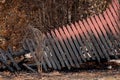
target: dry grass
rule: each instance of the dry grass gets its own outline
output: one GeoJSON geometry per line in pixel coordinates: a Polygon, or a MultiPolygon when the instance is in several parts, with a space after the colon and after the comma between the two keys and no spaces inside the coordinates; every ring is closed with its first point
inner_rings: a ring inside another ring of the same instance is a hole
{"type": "Polygon", "coordinates": [[[106,8],[110,0],[1,0],[6,2],[0,2],[0,48],[6,49],[9,46],[13,46],[13,48],[18,49],[16,48],[20,47],[20,43],[21,43],[23,38],[25,38],[25,36],[29,36],[26,33],[28,28],[28,24],[32,26],[37,28],[43,32],[45,32],[63,25],[80,20],[81,20],[91,15],[96,14],[103,12],[106,8]]]}

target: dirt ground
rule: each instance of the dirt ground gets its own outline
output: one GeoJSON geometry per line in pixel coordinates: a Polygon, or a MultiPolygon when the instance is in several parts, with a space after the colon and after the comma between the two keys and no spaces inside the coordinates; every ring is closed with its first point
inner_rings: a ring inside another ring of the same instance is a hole
{"type": "Polygon", "coordinates": [[[101,68],[98,68],[94,67],[90,68],[92,66],[88,66],[90,69],[85,68],[83,69],[77,69],[69,70],[57,71],[45,72],[47,73],[43,72],[41,75],[37,73],[27,72],[23,71],[21,72],[11,73],[7,71],[1,72],[0,73],[0,80],[120,80],[120,65],[115,63],[109,63],[109,65],[105,66],[105,64],[104,64],[100,66],[101,65],[97,66],[101,68]]]}
{"type": "Polygon", "coordinates": [[[42,73],[42,79],[40,79],[39,75],[35,73],[30,73],[22,72],[17,75],[18,76],[12,75],[12,74],[8,76],[9,75],[6,75],[10,73],[0,73],[0,80],[120,80],[120,69],[107,70],[107,69],[105,70],[79,70],[74,72],[70,71],[72,72],[58,72],[56,71],[48,73],[42,73]]]}

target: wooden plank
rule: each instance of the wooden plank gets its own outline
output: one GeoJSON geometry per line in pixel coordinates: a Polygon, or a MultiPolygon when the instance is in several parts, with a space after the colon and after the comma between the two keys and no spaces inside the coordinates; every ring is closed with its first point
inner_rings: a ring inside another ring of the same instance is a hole
{"type": "MultiPolygon", "coordinates": [[[[48,55],[44,53],[43,56],[44,59],[49,68],[53,68],[52,67],[52,64],[49,59],[48,57],[50,57],[48,55]]],[[[56,65],[55,67],[53,67],[55,69],[57,69],[56,65]]]]}
{"type": "Polygon", "coordinates": [[[6,54],[7,56],[13,64],[13,65],[18,71],[21,70],[21,69],[15,61],[13,57],[12,56],[13,51],[12,50],[9,46],[8,49],[10,51],[6,51],[6,54]]]}
{"type": "MultiPolygon", "coordinates": [[[[100,58],[99,57],[97,53],[97,49],[98,47],[95,48],[93,42],[91,40],[90,36],[88,34],[87,29],[86,31],[85,27],[81,21],[79,21],[79,25],[81,28],[81,29],[83,32],[86,38],[89,42],[90,44],[91,42],[91,48],[93,49],[94,53],[95,54],[98,61],[99,61],[100,58]]],[[[103,58],[105,56],[100,56],[103,58]]],[[[99,53],[99,52],[98,51],[98,53],[99,53]]]]}
{"type": "MultiPolygon", "coordinates": [[[[100,53],[100,55],[102,55],[102,56],[107,53],[103,45],[102,45],[101,41],[99,40],[99,36],[97,35],[97,31],[94,29],[94,26],[92,26],[90,27],[87,23],[87,21],[86,20],[83,20],[84,25],[85,26],[87,31],[88,31],[89,36],[91,37],[92,40],[93,40],[93,44],[97,44],[98,49],[100,51],[99,53],[100,53]],[[91,27],[92,27],[93,30],[93,33],[91,29],[91,27]],[[96,37],[94,35],[96,35],[96,37]],[[94,33],[94,34],[91,34],[94,33]],[[102,53],[101,52],[102,52],[102,53]]],[[[107,59],[109,59],[109,56],[108,55],[106,55],[104,57],[106,57],[107,59]]]]}
{"type": "Polygon", "coordinates": [[[119,17],[115,12],[111,4],[109,7],[109,11],[110,11],[117,24],[120,31],[120,25],[119,21],[120,21],[119,17]]]}
{"type": "MultiPolygon", "coordinates": [[[[81,56],[81,59],[84,60],[84,56],[83,56],[83,51],[78,48],[81,47],[77,44],[79,44],[76,37],[74,36],[77,35],[73,33],[73,31],[70,32],[70,30],[72,30],[69,26],[68,28],[68,32],[69,30],[70,35],[74,35],[72,36],[74,40],[73,40],[78,51],[80,56],[81,56]]],[[[90,58],[95,58],[91,56],[93,55],[87,51],[86,52],[86,53],[84,53],[85,54],[86,54],[86,58],[88,60],[92,59],[90,58]]],[[[71,27],[75,27],[72,23],[71,26],[71,27]]]]}
{"type": "Polygon", "coordinates": [[[7,61],[7,59],[6,54],[4,50],[0,49],[0,56],[6,63],[7,61]]]}
{"type": "Polygon", "coordinates": [[[43,57],[42,65],[45,71],[48,71],[48,66],[47,68],[46,63],[43,57]]]}
{"type": "MultiPolygon", "coordinates": [[[[65,54],[69,54],[68,50],[67,49],[63,40],[63,38],[58,31],[58,30],[55,29],[55,33],[57,37],[58,38],[60,43],[63,48],[65,54]]],[[[69,63],[67,58],[66,57],[65,55],[64,60],[68,69],[72,68],[71,67],[71,65],[69,63]]],[[[64,56],[64,55],[63,54],[63,56],[64,56]]]]}
{"type": "Polygon", "coordinates": [[[83,33],[82,33],[80,28],[79,27],[78,23],[76,22],[75,21],[75,25],[76,26],[72,27],[74,33],[75,33],[77,40],[81,47],[80,48],[81,52],[82,50],[83,61],[87,62],[86,61],[86,55],[91,58],[91,56],[94,61],[95,59],[95,57],[93,53],[91,48],[90,47],[87,41],[88,40],[84,40],[85,38],[83,33]],[[92,54],[88,56],[88,53],[90,53],[92,54]],[[78,27],[78,31],[77,28],[76,27],[78,27]],[[80,30],[79,31],[79,29],[80,29],[80,30]]]}
{"type": "Polygon", "coordinates": [[[111,31],[110,31],[106,21],[105,20],[102,14],[99,14],[99,17],[102,23],[103,24],[108,36],[112,43],[114,40],[115,40],[113,35],[111,31]]]}
{"type": "MultiPolygon", "coordinates": [[[[28,39],[27,38],[26,43],[31,55],[32,55],[32,57],[34,57],[34,59],[38,59],[36,58],[33,56],[34,53],[35,54],[34,50],[33,52],[34,49],[32,44],[30,40],[28,39]]],[[[47,58],[45,54],[44,56],[46,60],[48,62],[46,63],[50,66],[48,67],[52,67],[51,64],[51,63],[48,58],[48,56],[47,58]]],[[[37,65],[38,65],[37,62],[37,60],[34,60],[37,65]]]]}
{"type": "MultiPolygon", "coordinates": [[[[110,20],[110,21],[114,28],[118,36],[120,37],[120,31],[118,27],[119,26],[115,21],[110,11],[108,10],[110,9],[106,9],[106,12],[110,20]]],[[[118,22],[118,21],[117,20],[117,22],[118,22]]]]}
{"type": "Polygon", "coordinates": [[[81,53],[80,54],[83,61],[86,62],[86,60],[84,56],[83,55],[83,51],[86,52],[86,50],[84,49],[80,49],[83,48],[85,46],[82,41],[79,35],[79,33],[76,29],[76,26],[72,24],[71,23],[71,27],[73,31],[73,33],[75,37],[77,42],[78,42],[79,46],[78,50],[81,50],[81,53]]]}
{"type": "Polygon", "coordinates": [[[72,40],[69,33],[68,32],[67,28],[65,27],[63,27],[63,31],[68,39],[68,41],[74,53],[75,54],[78,61],[79,62],[78,65],[75,66],[80,67],[79,64],[80,63],[82,62],[79,61],[80,59],[79,53],[78,53],[72,40]]]}
{"type": "Polygon", "coordinates": [[[49,33],[47,33],[47,36],[55,52],[56,58],[56,60],[55,61],[58,68],[59,69],[61,69],[60,62],[62,58],[56,45],[53,39],[49,33]],[[59,60],[58,61],[58,59],[59,59],[59,60]]]}
{"type": "MultiPolygon", "coordinates": [[[[67,27],[66,27],[70,36],[71,36],[71,39],[75,46],[73,47],[75,47],[77,52],[78,52],[79,59],[80,65],[82,62],[81,58],[82,60],[83,58],[82,51],[78,48],[80,47],[78,42],[77,41],[77,40],[71,28],[71,27],[75,27],[76,26],[71,26],[67,25],[67,27]]],[[[73,46],[73,45],[72,44],[72,46],[73,46]]]]}
{"type": "Polygon", "coordinates": [[[53,31],[51,31],[52,36],[56,43],[56,45],[57,45],[59,50],[62,57],[61,61],[62,59],[61,63],[62,67],[65,67],[65,61],[64,63],[65,58],[65,54],[59,42],[58,38],[55,37],[57,37],[53,31]]]}
{"type": "Polygon", "coordinates": [[[28,50],[28,48],[25,41],[23,41],[22,46],[24,50],[28,50]]]}
{"type": "Polygon", "coordinates": [[[94,32],[98,42],[101,48],[104,53],[105,57],[109,60],[110,60],[109,53],[109,48],[103,36],[102,37],[102,32],[100,30],[99,26],[96,21],[94,17],[90,17],[90,19],[87,18],[87,19],[89,23],[90,26],[91,24],[91,29],[93,29],[93,33],[94,32]]]}
{"type": "Polygon", "coordinates": [[[111,32],[112,32],[116,39],[118,38],[118,36],[115,30],[112,25],[106,12],[107,11],[103,12],[103,17],[104,15],[105,21],[106,21],[111,32]]]}
{"type": "Polygon", "coordinates": [[[79,65],[77,61],[77,59],[70,45],[68,41],[68,39],[64,32],[63,33],[63,29],[59,28],[59,31],[61,35],[63,40],[64,40],[66,47],[63,47],[67,49],[65,49],[68,54],[70,54],[70,55],[74,62],[76,66],[80,66],[79,65]]]}
{"type": "MultiPolygon", "coordinates": [[[[52,56],[50,57],[53,60],[53,64],[55,64],[59,70],[61,69],[60,61],[58,60],[58,58],[55,56],[56,55],[55,52],[52,50],[53,49],[50,43],[50,41],[48,39],[47,42],[49,46],[48,48],[50,52],[49,53],[50,55],[49,56],[52,56]],[[51,49],[51,51],[50,50],[51,49]],[[52,51],[52,52],[51,52],[52,51]]],[[[49,35],[50,39],[52,38],[51,35],[49,35]]]]}
{"type": "MultiPolygon", "coordinates": [[[[59,69],[60,69],[61,66],[63,67],[65,67],[63,59],[61,59],[61,55],[60,55],[60,58],[57,57],[59,56],[59,53],[58,56],[56,56],[56,54],[55,51],[53,51],[54,49],[52,47],[49,41],[46,42],[48,43],[50,49],[51,49],[52,52],[50,54],[52,54],[52,57],[53,57],[54,61],[57,65],[59,69]],[[58,59],[60,59],[58,60],[58,59]],[[60,64],[61,64],[61,65],[60,64]]],[[[50,37],[50,40],[51,38],[54,39],[52,38],[52,35],[48,35],[50,37]]]]}
{"type": "Polygon", "coordinates": [[[113,1],[118,9],[119,11],[120,8],[120,4],[118,0],[113,0],[113,1]]]}
{"type": "Polygon", "coordinates": [[[112,5],[115,11],[118,15],[119,17],[119,12],[120,8],[119,1],[118,0],[114,0],[111,5],[112,5]]]}
{"type": "Polygon", "coordinates": [[[109,26],[107,22],[106,22],[101,14],[99,16],[101,20],[101,21],[104,25],[105,30],[106,28],[107,34],[108,36],[110,41],[111,41],[115,51],[116,49],[116,45],[118,45],[118,43],[116,43],[117,39],[116,41],[116,37],[112,36],[114,35],[110,30],[108,26],[109,26]]]}
{"type": "MultiPolygon", "coordinates": [[[[85,34],[88,39],[89,41],[90,39],[90,43],[91,41],[94,46],[92,47],[95,48],[99,54],[99,55],[101,58],[105,58],[104,55],[103,55],[101,50],[97,42],[94,38],[92,34],[93,33],[89,33],[90,30],[87,29],[86,31],[86,26],[84,26],[82,22],[79,21],[79,23],[81,26],[81,28],[85,34]]],[[[88,28],[88,27],[87,26],[87,28],[88,28]]]]}
{"type": "Polygon", "coordinates": [[[114,34],[113,30],[114,30],[111,24],[110,23],[110,19],[109,21],[107,18],[109,17],[104,13],[103,13],[105,17],[105,19],[107,19],[107,20],[102,19],[104,17],[102,16],[100,17],[102,22],[102,23],[106,24],[105,29],[106,27],[108,32],[109,38],[114,46],[114,50],[116,50],[117,43],[116,42],[118,39],[117,40],[118,36],[119,35],[114,36],[114,34]],[[112,28],[111,29],[111,27],[112,27],[112,28]]]}
{"type": "MultiPolygon", "coordinates": [[[[45,57],[44,55],[45,59],[47,57],[49,57],[50,63],[51,61],[52,68],[57,69],[61,69],[58,67],[57,66],[54,61],[55,60],[51,57],[52,56],[48,54],[50,53],[44,52],[45,57]]],[[[48,60],[47,58],[46,60],[48,60]]]]}
{"type": "Polygon", "coordinates": [[[8,69],[9,70],[12,72],[15,70],[11,67],[9,66],[11,65],[8,65],[7,61],[8,63],[6,54],[1,48],[0,51],[0,55],[1,53],[0,62],[5,65],[8,69]]]}
{"type": "Polygon", "coordinates": [[[99,26],[99,27],[102,32],[103,36],[104,36],[105,40],[106,41],[110,51],[112,52],[110,53],[114,53],[114,49],[112,45],[112,43],[109,39],[106,31],[103,24],[102,23],[97,15],[95,15],[95,17],[96,21],[99,26]]]}
{"type": "MultiPolygon", "coordinates": [[[[43,47],[40,47],[42,44],[35,44],[36,42],[34,40],[30,39],[28,39],[29,43],[28,45],[31,45],[28,47],[35,62],[37,66],[38,72],[40,72],[41,67],[41,63],[40,63],[39,58],[40,58],[42,57],[38,56],[41,54],[39,53],[37,53],[37,49],[39,46],[40,48],[39,49],[43,47]],[[40,57],[38,58],[36,57],[40,57]]],[[[42,55],[40,56],[45,57],[47,63],[52,67],[51,61],[50,60],[50,56],[49,58],[48,54],[44,54],[46,55],[42,55]]],[[[36,36],[37,36],[37,35],[36,34],[36,36]]]]}
{"type": "MultiPolygon", "coordinates": [[[[48,46],[49,50],[48,55],[49,53],[50,58],[53,59],[52,64],[53,65],[57,65],[59,70],[60,68],[59,62],[62,62],[60,61],[59,61],[55,54],[55,52],[50,42],[50,40],[49,42],[47,39],[46,44],[48,46]]],[[[45,51],[47,51],[46,49],[45,51]]],[[[47,38],[47,37],[46,36],[46,38],[47,38]]],[[[46,47],[46,48],[47,48],[47,47],[46,47]]]]}
{"type": "Polygon", "coordinates": [[[6,60],[5,62],[2,58],[0,58],[0,62],[5,65],[8,69],[9,70],[12,72],[16,71],[15,70],[7,64],[6,60]]]}
{"type": "MultiPolygon", "coordinates": [[[[72,60],[69,54],[66,54],[66,56],[69,62],[72,66],[74,65],[72,60]]],[[[59,47],[59,46],[58,45],[58,47],[59,47]]]]}
{"type": "MultiPolygon", "coordinates": [[[[47,54],[49,57],[50,63],[51,61],[52,68],[53,68],[57,69],[56,68],[55,60],[57,60],[53,57],[52,52],[54,55],[54,51],[53,53],[52,48],[48,48],[51,46],[46,46],[46,48],[44,50],[44,54],[43,55],[47,54]]],[[[48,45],[49,45],[49,44],[48,43],[48,45]]]]}
{"type": "Polygon", "coordinates": [[[78,29],[79,34],[81,37],[84,43],[87,47],[88,51],[90,48],[90,51],[93,51],[93,53],[97,59],[98,61],[99,62],[100,62],[100,58],[95,48],[94,47],[94,46],[90,40],[88,40],[88,36],[87,38],[81,27],[83,27],[80,23],[80,21],[78,25],[78,23],[75,23],[76,27],[77,31],[78,29]],[[90,45],[89,46],[89,44],[90,44],[90,45]]]}

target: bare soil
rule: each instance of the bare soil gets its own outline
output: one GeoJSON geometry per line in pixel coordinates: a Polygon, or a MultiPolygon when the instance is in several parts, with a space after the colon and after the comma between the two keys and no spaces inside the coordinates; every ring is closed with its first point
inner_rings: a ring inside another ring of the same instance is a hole
{"type": "Polygon", "coordinates": [[[120,69],[106,70],[108,69],[104,70],[96,70],[92,69],[94,70],[83,70],[64,72],[60,72],[56,71],[48,73],[42,73],[42,79],[37,73],[33,73],[21,72],[18,74],[17,75],[11,74],[8,72],[0,73],[0,80],[120,80],[120,69]]]}
{"type": "Polygon", "coordinates": [[[0,72],[0,80],[120,80],[120,64],[111,62],[107,63],[105,63],[98,65],[94,66],[94,65],[89,66],[91,65],[85,66],[84,68],[76,69],[68,70],[58,71],[46,72],[40,73],[42,74],[34,73],[25,71],[15,72],[17,73],[12,73],[8,71],[0,72]]]}

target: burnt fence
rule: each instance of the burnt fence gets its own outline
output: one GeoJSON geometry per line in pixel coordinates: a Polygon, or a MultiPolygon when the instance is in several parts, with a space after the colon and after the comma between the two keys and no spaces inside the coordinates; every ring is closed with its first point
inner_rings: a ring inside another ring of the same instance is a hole
{"type": "Polygon", "coordinates": [[[68,25],[66,25],[57,29],[52,30],[49,32],[43,34],[44,38],[44,40],[41,45],[39,34],[35,34],[37,38],[35,39],[37,40],[28,39],[23,42],[23,49],[20,50],[22,51],[17,52],[13,52],[11,48],[9,46],[8,51],[6,51],[0,50],[0,55],[1,67],[3,68],[7,67],[10,71],[19,70],[21,70],[21,64],[26,67],[28,69],[33,71],[35,70],[30,67],[35,66],[40,67],[41,64],[43,68],[46,72],[47,71],[50,69],[60,70],[63,68],[69,68],[67,69],[76,68],[80,68],[80,65],[86,62],[93,61],[100,62],[104,61],[108,61],[112,59],[116,59],[120,58],[120,15],[119,17],[120,12],[118,11],[120,11],[119,7],[120,7],[118,0],[112,0],[112,3],[108,5],[110,6],[104,12],[97,15],[94,15],[82,20],[82,21],[75,22],[68,25]],[[24,63],[24,65],[23,64],[24,60],[23,62],[16,61],[16,57],[25,56],[26,54],[30,54],[29,56],[31,55],[33,59],[33,62],[27,61],[29,63],[24,63]]]}

